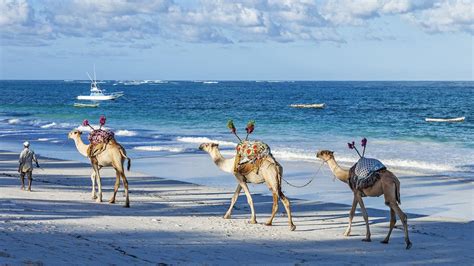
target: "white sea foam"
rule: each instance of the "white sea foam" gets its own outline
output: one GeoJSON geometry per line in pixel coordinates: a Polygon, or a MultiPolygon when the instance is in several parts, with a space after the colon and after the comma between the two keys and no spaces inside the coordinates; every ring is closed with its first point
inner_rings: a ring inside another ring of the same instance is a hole
{"type": "MultiPolygon", "coordinates": [[[[427,171],[458,171],[459,169],[452,165],[445,164],[425,161],[415,160],[407,160],[396,158],[376,158],[378,159],[389,168],[394,169],[410,170],[427,171]]],[[[304,161],[311,162],[320,161],[316,157],[315,153],[299,150],[291,150],[285,148],[281,149],[276,149],[271,151],[277,159],[292,161],[304,161]]],[[[357,162],[358,158],[357,156],[347,156],[336,154],[335,156],[337,161],[342,165],[346,167],[351,166],[357,162]]]]}
{"type": "Polygon", "coordinates": [[[38,138],[37,140],[42,142],[52,140],[49,138],[38,138]]]}
{"type": "Polygon", "coordinates": [[[53,123],[46,124],[39,127],[43,128],[44,128],[44,129],[53,127],[57,125],[55,122],[51,122],[53,123]]]}
{"type": "Polygon", "coordinates": [[[129,137],[138,135],[138,133],[134,131],[124,130],[119,130],[115,132],[115,135],[120,136],[129,136],[129,137]]]}
{"type": "Polygon", "coordinates": [[[11,124],[20,124],[21,120],[19,119],[8,119],[8,123],[11,124]]]}
{"type": "Polygon", "coordinates": [[[185,148],[169,146],[138,146],[133,148],[134,150],[149,151],[160,151],[177,152],[175,153],[183,152],[186,150],[185,148]]]}
{"type": "Polygon", "coordinates": [[[181,142],[192,143],[207,143],[209,142],[216,143],[222,146],[227,146],[234,147],[238,144],[236,143],[227,141],[217,140],[212,139],[205,137],[177,137],[176,140],[181,142]]]}
{"type": "MultiPolygon", "coordinates": [[[[90,132],[92,131],[91,127],[87,126],[80,125],[75,128],[83,132],[90,132]]],[[[98,125],[91,125],[93,128],[98,129],[101,127],[98,125]]],[[[103,130],[108,130],[110,129],[106,127],[102,127],[103,130]]]]}

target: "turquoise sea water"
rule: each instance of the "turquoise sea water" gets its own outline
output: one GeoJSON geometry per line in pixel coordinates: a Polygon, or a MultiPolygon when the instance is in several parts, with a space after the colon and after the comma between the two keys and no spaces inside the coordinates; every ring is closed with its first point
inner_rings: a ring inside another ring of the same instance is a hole
{"type": "Polygon", "coordinates": [[[474,167],[474,82],[365,82],[361,81],[327,82],[221,81],[213,83],[197,81],[106,81],[98,85],[110,92],[123,90],[126,95],[116,101],[102,102],[99,108],[73,108],[76,95],[88,94],[89,81],[0,81],[0,143],[13,145],[29,139],[38,147],[48,147],[50,154],[56,149],[71,152],[75,151],[71,142],[66,139],[66,133],[86,119],[96,124],[100,115],[107,115],[107,125],[114,130],[118,138],[135,158],[181,153],[196,153],[200,142],[217,141],[230,154],[236,141],[226,128],[227,119],[233,119],[241,135],[244,136],[246,122],[251,119],[256,120],[256,129],[251,138],[262,139],[270,145],[277,159],[315,161],[314,153],[319,149],[335,150],[340,161],[350,163],[357,159],[356,153],[347,149],[347,142],[367,137],[369,141],[367,153],[370,157],[377,157],[388,165],[423,172],[442,172],[449,175],[471,175],[474,167]],[[428,123],[423,120],[427,117],[455,117],[466,116],[466,121],[462,123],[428,123]],[[297,109],[289,107],[290,104],[306,104],[325,103],[326,109],[297,109]]]}

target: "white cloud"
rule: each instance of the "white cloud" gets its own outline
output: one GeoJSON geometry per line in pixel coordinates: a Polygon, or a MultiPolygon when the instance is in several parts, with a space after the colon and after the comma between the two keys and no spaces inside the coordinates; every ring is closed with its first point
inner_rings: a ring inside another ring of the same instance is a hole
{"type": "Polygon", "coordinates": [[[467,0],[455,0],[453,1],[449,1],[437,3],[433,8],[421,11],[420,14],[410,14],[407,16],[424,30],[431,33],[454,32],[462,31],[474,34],[474,2],[467,0]]]}
{"type": "Polygon", "coordinates": [[[27,24],[30,19],[31,10],[28,4],[25,0],[20,1],[8,0],[0,0],[0,27],[4,27],[10,25],[23,25],[27,24]]]}
{"type": "MultiPolygon", "coordinates": [[[[465,32],[473,34],[473,2],[465,0],[343,0],[336,1],[322,0],[241,0],[237,1],[225,0],[205,0],[195,3],[167,0],[151,0],[147,1],[131,0],[84,0],[36,2],[33,6],[27,0],[0,0],[0,35],[3,44],[42,45],[55,38],[81,37],[99,38],[103,42],[122,42],[134,47],[147,47],[163,38],[187,42],[207,42],[220,43],[261,42],[273,41],[280,42],[306,41],[311,42],[345,42],[346,35],[342,37],[339,30],[348,27],[367,26],[373,18],[388,16],[398,16],[403,19],[408,19],[428,33],[452,32],[465,32]]],[[[383,38],[386,32],[379,34],[373,31],[371,39],[383,38]]]]}

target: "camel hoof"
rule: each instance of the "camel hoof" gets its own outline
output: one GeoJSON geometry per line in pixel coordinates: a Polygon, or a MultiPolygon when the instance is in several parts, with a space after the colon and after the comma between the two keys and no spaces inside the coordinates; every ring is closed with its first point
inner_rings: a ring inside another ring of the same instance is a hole
{"type": "Polygon", "coordinates": [[[226,214],[222,217],[225,219],[230,219],[231,217],[231,215],[230,214],[226,214]]]}
{"type": "Polygon", "coordinates": [[[96,200],[97,203],[101,203],[102,201],[102,199],[98,198],[96,200]]]}
{"type": "Polygon", "coordinates": [[[348,232],[346,231],[343,235],[346,237],[350,236],[350,231],[348,232]]]}
{"type": "Polygon", "coordinates": [[[362,239],[363,242],[371,242],[371,239],[369,238],[365,238],[367,239],[362,239]]]}
{"type": "Polygon", "coordinates": [[[412,243],[410,242],[408,242],[406,246],[406,248],[407,250],[411,248],[412,247],[412,243]]]}
{"type": "Polygon", "coordinates": [[[295,225],[291,225],[290,227],[290,231],[294,231],[296,228],[296,226],[295,225]]]}
{"type": "Polygon", "coordinates": [[[115,203],[115,199],[110,199],[109,202],[110,204],[114,204],[115,203]]]}
{"type": "Polygon", "coordinates": [[[94,195],[91,197],[93,201],[94,200],[98,198],[96,197],[98,196],[94,195]]]}
{"type": "Polygon", "coordinates": [[[250,220],[249,223],[252,224],[257,224],[257,221],[255,220],[250,220]]]}
{"type": "Polygon", "coordinates": [[[266,222],[265,225],[268,226],[272,226],[272,222],[266,222]]]}
{"type": "Polygon", "coordinates": [[[388,244],[390,242],[388,240],[384,240],[379,243],[385,244],[388,244]]]}

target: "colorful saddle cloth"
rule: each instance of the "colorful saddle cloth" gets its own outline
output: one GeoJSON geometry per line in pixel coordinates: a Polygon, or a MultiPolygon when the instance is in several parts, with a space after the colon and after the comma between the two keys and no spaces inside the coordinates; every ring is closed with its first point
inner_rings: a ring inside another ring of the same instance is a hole
{"type": "Polygon", "coordinates": [[[350,170],[350,175],[349,184],[352,189],[356,189],[361,190],[367,188],[371,186],[380,178],[379,171],[386,169],[385,165],[377,159],[369,158],[362,157],[350,170]]]}
{"type": "Polygon", "coordinates": [[[267,156],[271,154],[270,147],[266,144],[260,141],[242,141],[236,146],[237,155],[240,159],[238,163],[239,165],[251,162],[253,163],[257,160],[267,156]]]}
{"type": "Polygon", "coordinates": [[[88,137],[89,140],[91,145],[89,147],[87,153],[90,158],[96,156],[102,152],[106,149],[107,145],[110,141],[115,141],[114,137],[114,133],[112,131],[99,129],[91,131],[88,137]]]}

